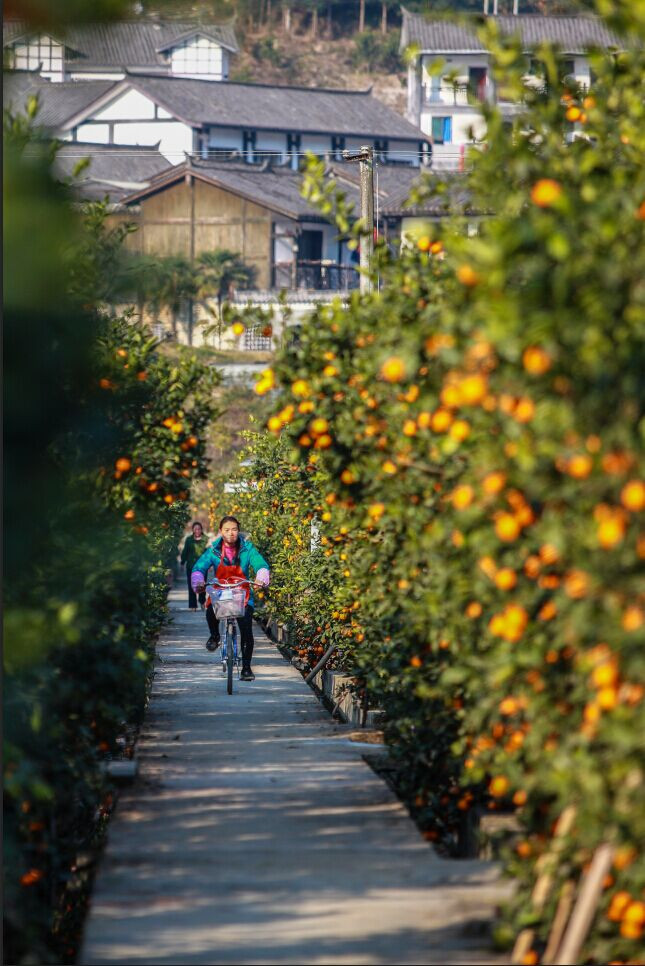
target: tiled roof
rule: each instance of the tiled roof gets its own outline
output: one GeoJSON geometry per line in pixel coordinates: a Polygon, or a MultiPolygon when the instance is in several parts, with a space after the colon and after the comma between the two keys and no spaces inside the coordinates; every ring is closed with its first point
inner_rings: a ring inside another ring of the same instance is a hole
{"type": "Polygon", "coordinates": [[[146,94],[176,117],[192,125],[213,125],[255,129],[324,133],[420,141],[424,136],[420,130],[366,91],[293,87],[228,82],[217,84],[208,81],[173,77],[131,75],[127,78],[137,89],[146,94]]]}
{"type": "Polygon", "coordinates": [[[84,182],[102,182],[126,185],[131,192],[137,184],[143,186],[162,171],[170,167],[168,160],[154,147],[148,147],[133,145],[113,145],[67,142],[60,146],[56,154],[55,169],[58,176],[62,178],[72,177],[78,163],[88,157],[90,162],[74,180],[81,186],[84,182]]]}
{"type": "MultiPolygon", "coordinates": [[[[625,43],[605,25],[600,18],[592,16],[562,16],[518,15],[514,16],[488,16],[488,20],[497,23],[502,34],[510,35],[519,33],[526,48],[531,48],[543,42],[551,42],[559,46],[564,53],[581,54],[591,47],[624,47],[625,43]]],[[[400,47],[404,49],[411,44],[416,44],[425,52],[483,52],[487,50],[481,43],[473,29],[439,18],[427,19],[423,16],[414,14],[403,8],[403,22],[400,47]]]]}
{"type": "MultiPolygon", "coordinates": [[[[216,41],[233,52],[239,51],[232,24],[199,24],[195,22],[177,21],[156,22],[141,20],[106,23],[90,23],[68,27],[64,32],[55,32],[55,38],[67,46],[66,65],[70,68],[126,67],[153,71],[157,69],[168,69],[167,57],[163,53],[172,43],[200,33],[216,41]]],[[[3,23],[3,47],[33,32],[22,22],[14,20],[3,23]]]]}
{"type": "MultiPolygon", "coordinates": [[[[232,161],[220,162],[194,159],[189,163],[178,165],[152,179],[148,188],[132,194],[126,199],[126,203],[137,203],[144,198],[184,179],[189,170],[198,178],[278,213],[294,219],[322,219],[318,211],[301,197],[302,174],[286,167],[256,166],[232,161]]],[[[358,206],[359,200],[359,190],[348,185],[347,198],[358,206]]]]}
{"type": "MultiPolygon", "coordinates": [[[[256,166],[234,161],[217,161],[193,159],[187,163],[171,167],[152,178],[148,187],[132,193],[124,199],[126,204],[133,204],[184,179],[187,172],[192,171],[198,178],[294,219],[307,220],[312,219],[323,220],[317,210],[301,197],[302,175],[286,167],[260,165],[256,166]]],[[[411,208],[405,206],[412,186],[422,178],[420,169],[398,165],[378,165],[378,210],[380,217],[423,216],[447,216],[456,206],[469,213],[468,199],[463,184],[463,176],[455,175],[450,178],[451,183],[448,191],[436,198],[431,198],[411,208]]],[[[344,191],[348,201],[354,203],[354,209],[358,217],[360,205],[358,166],[348,165],[344,167],[338,162],[328,165],[328,173],[337,180],[338,188],[344,191]]]]}
{"type": "Polygon", "coordinates": [[[17,112],[23,111],[28,97],[38,94],[40,101],[40,107],[35,122],[49,130],[56,130],[63,126],[68,119],[83,111],[115,85],[115,80],[74,81],[58,83],[51,82],[40,76],[37,72],[25,71],[4,71],[4,103],[6,108],[10,106],[17,112]]]}

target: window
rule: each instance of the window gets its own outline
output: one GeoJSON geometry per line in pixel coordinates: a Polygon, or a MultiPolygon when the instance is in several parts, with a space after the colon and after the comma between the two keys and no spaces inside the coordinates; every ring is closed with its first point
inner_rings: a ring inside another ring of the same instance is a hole
{"type": "Polygon", "coordinates": [[[322,257],[322,250],[323,234],[322,230],[303,230],[300,234],[298,241],[298,254],[299,260],[306,261],[321,261],[322,257]]]}
{"type": "Polygon", "coordinates": [[[287,154],[292,162],[292,167],[297,168],[298,162],[298,158],[301,148],[301,138],[300,134],[287,133],[286,139],[287,143],[287,154]]]}
{"type": "Polygon", "coordinates": [[[257,325],[251,328],[246,329],[244,335],[244,349],[248,351],[270,351],[272,348],[272,341],[271,337],[263,336],[261,331],[264,326],[257,325]]]}
{"type": "Polygon", "coordinates": [[[485,101],[487,81],[487,67],[469,67],[469,74],[468,85],[472,95],[481,101],[485,101]]]}
{"type": "Polygon", "coordinates": [[[178,74],[189,74],[222,75],[222,48],[216,43],[204,37],[199,37],[186,42],[172,49],[171,56],[172,72],[178,74]]]}
{"type": "Polygon", "coordinates": [[[63,46],[47,35],[33,36],[25,42],[19,42],[13,45],[12,54],[12,68],[20,70],[37,70],[42,63],[42,72],[57,73],[63,74],[63,46]]]}
{"type": "Polygon", "coordinates": [[[452,116],[443,117],[441,116],[432,117],[432,139],[435,144],[447,144],[452,142],[452,116]]]}
{"type": "Polygon", "coordinates": [[[559,62],[559,67],[561,77],[567,77],[575,74],[575,63],[573,59],[564,59],[559,62]]]}
{"type": "Polygon", "coordinates": [[[242,153],[244,160],[249,163],[253,163],[255,159],[256,132],[245,130],[242,137],[243,142],[242,147],[242,153]]]}
{"type": "Polygon", "coordinates": [[[332,136],[331,141],[331,155],[334,160],[342,161],[342,152],[345,148],[345,138],[342,136],[332,136]]]}
{"type": "Polygon", "coordinates": [[[388,157],[387,158],[389,145],[387,139],[380,140],[376,139],[374,143],[374,154],[376,159],[382,163],[387,163],[388,157]]]}

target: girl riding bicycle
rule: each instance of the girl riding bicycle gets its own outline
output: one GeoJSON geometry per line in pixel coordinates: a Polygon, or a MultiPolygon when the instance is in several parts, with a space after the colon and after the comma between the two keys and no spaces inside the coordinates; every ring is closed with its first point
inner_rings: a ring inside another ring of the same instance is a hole
{"type": "MultiPolygon", "coordinates": [[[[221,584],[234,583],[242,579],[249,579],[249,570],[255,571],[255,580],[259,585],[268,586],[270,579],[269,565],[250,540],[241,537],[239,520],[232,516],[225,516],[220,522],[218,539],[199,558],[194,565],[191,576],[192,587],[196,593],[204,592],[206,575],[211,567],[215,570],[215,577],[221,584]]],[[[254,645],[252,624],[254,600],[251,588],[247,585],[247,600],[244,616],[238,619],[242,649],[242,680],[254,680],[251,664],[254,645]]],[[[211,601],[205,611],[210,632],[210,636],[206,644],[207,650],[214,651],[220,644],[219,622],[214,613],[211,601]]]]}

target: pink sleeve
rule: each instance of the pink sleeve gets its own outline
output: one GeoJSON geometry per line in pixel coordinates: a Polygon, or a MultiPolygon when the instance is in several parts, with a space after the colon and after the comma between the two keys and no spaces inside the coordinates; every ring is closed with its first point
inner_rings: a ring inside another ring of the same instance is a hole
{"type": "Polygon", "coordinates": [[[256,581],[264,586],[269,586],[270,580],[270,575],[269,570],[265,568],[261,568],[256,575],[256,581]]]}
{"type": "Polygon", "coordinates": [[[205,579],[202,573],[198,571],[193,571],[191,574],[191,585],[193,589],[204,586],[205,582],[205,579]]]}

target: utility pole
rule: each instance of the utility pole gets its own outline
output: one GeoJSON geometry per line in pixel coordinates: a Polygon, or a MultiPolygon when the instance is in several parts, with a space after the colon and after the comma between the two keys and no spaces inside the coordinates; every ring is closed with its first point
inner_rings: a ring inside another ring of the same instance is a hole
{"type": "Polygon", "coordinates": [[[368,145],[362,145],[358,153],[346,150],[342,152],[344,161],[360,163],[360,193],[362,230],[360,240],[360,290],[362,295],[372,291],[371,269],[374,244],[374,191],[373,168],[373,148],[368,145]]]}

